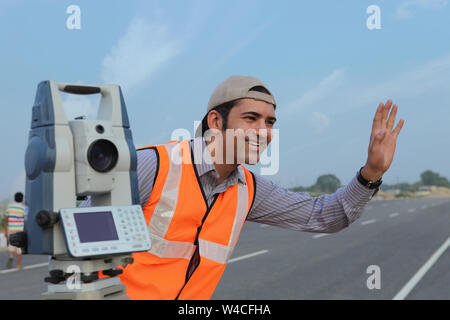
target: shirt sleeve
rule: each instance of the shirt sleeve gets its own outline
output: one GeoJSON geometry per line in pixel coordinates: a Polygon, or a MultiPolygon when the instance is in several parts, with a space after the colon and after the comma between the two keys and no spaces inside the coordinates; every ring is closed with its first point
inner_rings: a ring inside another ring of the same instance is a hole
{"type": "Polygon", "coordinates": [[[271,181],[254,173],[256,187],[254,204],[246,220],[282,227],[293,230],[302,231],[324,233],[334,233],[348,226],[362,215],[364,207],[375,193],[375,189],[370,189],[362,185],[357,179],[356,175],[347,186],[339,188],[335,193],[315,197],[311,197],[307,192],[293,192],[277,185],[271,181]]]}
{"type": "MultiPolygon", "coordinates": [[[[159,159],[156,150],[152,148],[142,149],[137,151],[137,170],[138,184],[140,200],[141,207],[145,206],[151,194],[154,182],[157,172],[159,163],[159,159]]],[[[87,199],[80,203],[78,207],[87,207],[91,206],[91,200],[89,195],[87,199]]]]}
{"type": "Polygon", "coordinates": [[[140,200],[142,208],[146,205],[151,194],[156,176],[159,164],[159,158],[156,150],[152,148],[137,151],[137,174],[138,178],[139,192],[140,200]]]}

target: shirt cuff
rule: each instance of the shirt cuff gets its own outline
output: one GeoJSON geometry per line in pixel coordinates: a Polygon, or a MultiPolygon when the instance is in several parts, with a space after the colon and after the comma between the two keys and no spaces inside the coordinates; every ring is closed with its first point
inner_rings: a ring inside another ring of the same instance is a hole
{"type": "Polygon", "coordinates": [[[370,200],[373,196],[377,189],[370,189],[362,185],[358,180],[356,174],[348,185],[340,189],[337,193],[338,198],[344,207],[347,216],[351,222],[355,221],[356,219],[360,217],[363,211],[364,207],[370,200]]]}

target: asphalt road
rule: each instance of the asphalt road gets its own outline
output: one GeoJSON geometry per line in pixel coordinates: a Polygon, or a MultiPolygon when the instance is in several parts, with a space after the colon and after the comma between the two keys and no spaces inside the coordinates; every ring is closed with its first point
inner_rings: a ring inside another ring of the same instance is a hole
{"type": "MultiPolygon", "coordinates": [[[[382,299],[450,299],[450,198],[423,198],[404,200],[372,201],[366,207],[363,216],[349,227],[337,233],[326,235],[293,231],[249,222],[245,224],[238,245],[228,266],[212,298],[245,300],[262,299],[382,299]],[[369,289],[367,285],[375,283],[373,279],[379,274],[379,288],[369,289]],[[377,268],[376,272],[369,268],[377,268]]],[[[42,292],[47,291],[43,279],[47,275],[46,256],[23,255],[24,270],[4,270],[7,258],[7,252],[0,252],[0,299],[39,299],[42,292]]]]}

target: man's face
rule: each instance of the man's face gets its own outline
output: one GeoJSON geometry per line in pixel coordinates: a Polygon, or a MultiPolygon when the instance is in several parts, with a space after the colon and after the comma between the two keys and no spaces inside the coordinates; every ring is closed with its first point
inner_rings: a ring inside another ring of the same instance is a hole
{"type": "Polygon", "coordinates": [[[222,132],[223,140],[223,149],[224,153],[228,152],[226,163],[230,163],[231,159],[235,165],[236,163],[256,164],[259,160],[261,154],[272,140],[272,129],[276,120],[275,115],[275,107],[271,104],[263,101],[245,98],[237,101],[237,102],[228,115],[227,128],[226,132],[222,132]],[[230,152],[234,153],[231,156],[230,152]]]}

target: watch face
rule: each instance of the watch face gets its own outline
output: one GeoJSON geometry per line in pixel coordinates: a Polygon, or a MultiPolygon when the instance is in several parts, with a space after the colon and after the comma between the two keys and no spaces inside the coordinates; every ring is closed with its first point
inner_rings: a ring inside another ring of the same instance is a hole
{"type": "Polygon", "coordinates": [[[381,185],[382,181],[380,179],[379,181],[373,182],[370,183],[370,187],[373,188],[377,188],[381,185]]]}

